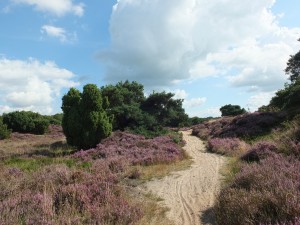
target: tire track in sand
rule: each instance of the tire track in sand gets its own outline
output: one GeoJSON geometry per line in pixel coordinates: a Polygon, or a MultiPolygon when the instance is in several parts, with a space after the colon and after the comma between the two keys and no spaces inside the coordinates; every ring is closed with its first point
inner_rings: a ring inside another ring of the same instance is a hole
{"type": "Polygon", "coordinates": [[[145,184],[146,190],[151,192],[163,199],[162,204],[170,209],[167,213],[167,217],[174,222],[175,225],[202,225],[210,224],[214,225],[215,221],[213,213],[211,209],[214,203],[217,194],[220,188],[220,180],[221,176],[219,172],[220,168],[225,161],[225,158],[219,155],[207,153],[204,143],[198,138],[194,136],[191,136],[191,131],[183,131],[183,138],[186,142],[185,150],[193,159],[193,164],[189,169],[173,173],[173,174],[162,179],[151,181],[145,184]]]}

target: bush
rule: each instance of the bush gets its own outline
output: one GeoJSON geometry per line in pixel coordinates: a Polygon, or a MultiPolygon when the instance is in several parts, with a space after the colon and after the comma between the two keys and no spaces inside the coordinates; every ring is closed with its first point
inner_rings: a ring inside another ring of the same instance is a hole
{"type": "Polygon", "coordinates": [[[252,147],[250,148],[248,152],[247,152],[242,156],[241,157],[242,160],[249,162],[257,162],[265,158],[272,152],[277,152],[278,150],[277,146],[273,143],[265,141],[262,141],[257,143],[252,147]]]}
{"type": "Polygon", "coordinates": [[[9,138],[11,134],[11,130],[8,129],[6,124],[3,124],[2,117],[0,117],[0,140],[9,138]]]}
{"type": "Polygon", "coordinates": [[[245,142],[237,138],[211,138],[213,139],[209,139],[207,146],[208,146],[208,151],[215,152],[213,153],[223,154],[229,156],[239,156],[245,152],[246,152],[249,147],[245,142]]]}
{"type": "Polygon", "coordinates": [[[63,114],[61,113],[57,113],[59,114],[56,114],[48,116],[44,116],[45,119],[49,121],[50,124],[55,125],[61,125],[62,123],[63,114]]]}
{"type": "Polygon", "coordinates": [[[232,225],[247,224],[251,225],[266,224],[293,224],[293,221],[300,217],[300,161],[291,157],[287,157],[274,153],[270,153],[269,157],[263,159],[258,163],[244,164],[230,186],[226,187],[221,191],[215,208],[216,212],[216,216],[219,223],[225,225],[232,225]]]}
{"type": "Polygon", "coordinates": [[[94,147],[104,138],[108,137],[112,131],[112,126],[110,118],[107,116],[102,99],[101,93],[97,86],[92,84],[89,84],[84,86],[82,94],[74,88],[71,88],[67,94],[63,96],[62,109],[64,113],[63,118],[62,124],[64,133],[67,139],[67,143],[70,145],[75,146],[79,149],[86,149],[94,147]]]}
{"type": "Polygon", "coordinates": [[[3,114],[3,123],[6,124],[9,129],[12,129],[13,132],[27,133],[38,134],[43,134],[47,132],[48,130],[49,125],[49,121],[43,117],[43,116],[38,113],[36,113],[29,111],[14,111],[16,112],[6,113],[8,114],[3,114]]]}

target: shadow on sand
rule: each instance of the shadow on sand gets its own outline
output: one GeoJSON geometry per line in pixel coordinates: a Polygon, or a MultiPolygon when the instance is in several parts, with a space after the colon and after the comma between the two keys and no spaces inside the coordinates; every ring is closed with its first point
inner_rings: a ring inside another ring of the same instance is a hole
{"type": "Polygon", "coordinates": [[[212,207],[204,211],[200,217],[201,224],[206,225],[217,225],[215,217],[214,208],[212,207]]]}

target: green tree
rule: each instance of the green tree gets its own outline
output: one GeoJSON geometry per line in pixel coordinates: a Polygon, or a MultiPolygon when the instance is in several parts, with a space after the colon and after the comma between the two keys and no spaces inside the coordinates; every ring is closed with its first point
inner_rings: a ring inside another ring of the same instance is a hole
{"type": "Polygon", "coordinates": [[[139,126],[141,121],[144,116],[140,108],[140,104],[144,101],[145,97],[144,96],[144,87],[140,83],[134,82],[124,81],[126,82],[120,82],[115,85],[108,85],[101,88],[102,97],[109,102],[109,106],[106,107],[107,112],[113,115],[113,130],[123,130],[128,127],[139,126]]]}
{"type": "Polygon", "coordinates": [[[185,111],[182,106],[183,100],[181,99],[173,99],[174,95],[173,93],[160,92],[160,93],[153,92],[142,104],[141,107],[144,111],[155,117],[158,122],[163,126],[167,126],[176,127],[183,125],[188,122],[188,117],[186,113],[185,115],[185,111]]]}
{"type": "MultiPolygon", "coordinates": [[[[287,63],[287,66],[285,70],[285,73],[290,76],[290,79],[293,84],[299,77],[300,75],[300,52],[299,50],[296,54],[291,56],[287,63]]],[[[300,40],[300,39],[298,40],[299,42],[300,40]]]]}
{"type": "Polygon", "coordinates": [[[234,105],[229,104],[222,106],[220,109],[220,110],[222,114],[222,116],[235,116],[246,113],[246,110],[245,109],[240,107],[239,105],[234,105]]]}
{"type": "Polygon", "coordinates": [[[293,108],[299,108],[300,102],[300,79],[298,79],[293,82],[294,83],[289,84],[285,84],[285,88],[277,91],[275,95],[271,100],[269,106],[270,107],[275,107],[281,110],[285,110],[293,108]]]}
{"type": "Polygon", "coordinates": [[[79,148],[86,149],[94,147],[104,138],[108,137],[112,131],[112,125],[110,119],[107,114],[105,110],[102,97],[101,92],[96,85],[92,84],[88,84],[83,87],[83,91],[81,94],[76,88],[71,88],[67,94],[63,96],[62,103],[62,109],[64,114],[62,122],[63,130],[66,136],[68,144],[75,146],[79,148]]]}

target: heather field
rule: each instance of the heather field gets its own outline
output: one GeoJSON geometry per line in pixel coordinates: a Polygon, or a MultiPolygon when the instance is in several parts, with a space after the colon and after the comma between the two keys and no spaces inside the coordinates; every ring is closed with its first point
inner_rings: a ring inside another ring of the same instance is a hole
{"type": "Polygon", "coordinates": [[[207,141],[207,147],[209,151],[231,157],[224,171],[224,181],[214,209],[218,223],[223,225],[238,225],[242,224],[253,225],[300,225],[300,146],[300,118],[298,115],[291,118],[286,117],[284,113],[268,113],[256,112],[233,117],[224,117],[194,126],[193,134],[207,141]]]}
{"type": "Polygon", "coordinates": [[[154,219],[164,224],[163,218],[166,209],[158,206],[157,201],[153,196],[149,196],[136,192],[135,186],[153,177],[163,176],[173,170],[184,168],[189,165],[189,161],[181,148],[184,144],[181,140],[181,136],[173,131],[170,135],[147,139],[140,135],[136,135],[124,132],[117,132],[103,141],[94,148],[84,151],[76,151],[67,145],[61,127],[51,125],[48,133],[44,135],[38,135],[13,133],[10,139],[0,140],[1,157],[0,168],[0,224],[141,224],[146,224],[156,216],[162,219],[154,219]]]}
{"type": "MultiPolygon", "coordinates": [[[[172,130],[166,135],[148,139],[141,135],[118,131],[101,141],[96,147],[85,150],[78,150],[67,145],[61,126],[52,124],[45,135],[37,135],[13,132],[9,139],[0,140],[1,161],[0,166],[0,224],[141,224],[173,224],[166,216],[168,209],[157,203],[162,200],[154,193],[145,193],[139,190],[140,185],[154,178],[161,178],[173,171],[185,169],[191,165],[191,161],[182,148],[185,144],[180,133],[172,130]]],[[[216,219],[218,225],[300,225],[300,116],[287,117],[285,113],[257,112],[231,117],[225,117],[203,122],[193,127],[193,134],[205,141],[207,150],[213,154],[204,152],[202,157],[209,155],[214,158],[217,154],[226,156],[228,164],[223,168],[223,183],[211,213],[216,219]]],[[[206,159],[199,157],[199,162],[206,159]]],[[[210,165],[206,169],[212,169],[210,165]]]]}

